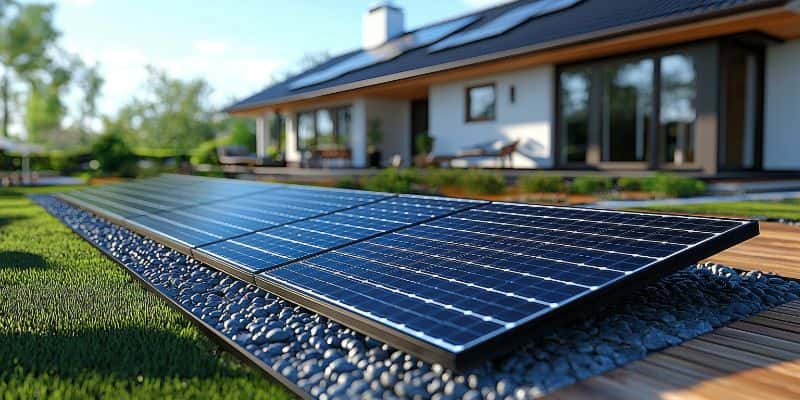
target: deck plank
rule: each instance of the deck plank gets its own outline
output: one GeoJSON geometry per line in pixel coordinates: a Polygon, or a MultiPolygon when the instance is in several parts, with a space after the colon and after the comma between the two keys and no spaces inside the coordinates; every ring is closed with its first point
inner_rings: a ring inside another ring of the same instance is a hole
{"type": "Polygon", "coordinates": [[[549,396],[556,399],[583,399],[600,398],[633,399],[657,398],[666,399],[734,399],[767,398],[772,400],[800,398],[800,385],[795,384],[800,378],[800,318],[794,309],[800,310],[800,301],[795,301],[755,316],[745,321],[739,321],[679,345],[650,355],[644,359],[626,365],[603,375],[590,378],[556,392],[549,396]]]}
{"type": "Polygon", "coordinates": [[[766,272],[773,272],[779,275],[795,279],[800,279],[800,256],[797,255],[800,248],[800,227],[771,222],[760,222],[760,235],[709,258],[710,261],[748,270],[754,269],[766,272]]]}

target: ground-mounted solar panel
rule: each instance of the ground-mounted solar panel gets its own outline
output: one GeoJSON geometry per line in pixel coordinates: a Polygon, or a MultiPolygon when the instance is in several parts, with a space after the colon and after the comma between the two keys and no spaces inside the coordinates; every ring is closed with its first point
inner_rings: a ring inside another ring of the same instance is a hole
{"type": "Polygon", "coordinates": [[[351,243],[465,209],[486,203],[478,201],[403,195],[324,215],[291,223],[201,247],[194,251],[194,255],[215,265],[221,266],[230,272],[245,279],[252,280],[252,275],[271,268],[351,243]]]}
{"type": "Polygon", "coordinates": [[[129,218],[124,223],[136,231],[155,238],[184,253],[191,253],[192,248],[249,234],[253,232],[271,227],[365,204],[392,196],[386,194],[348,190],[313,188],[281,185],[273,187],[261,184],[259,192],[247,194],[247,190],[240,190],[235,187],[236,181],[209,182],[206,191],[213,192],[235,194],[234,198],[218,200],[209,203],[181,208],[171,207],[161,211],[129,218]]]}
{"type": "Polygon", "coordinates": [[[687,266],[758,233],[757,222],[674,216],[561,207],[492,203],[463,211],[342,247],[296,262],[270,269],[256,275],[256,282],[264,288],[426,360],[458,368],[496,355],[530,339],[532,333],[542,333],[598,304],[687,266]]]}

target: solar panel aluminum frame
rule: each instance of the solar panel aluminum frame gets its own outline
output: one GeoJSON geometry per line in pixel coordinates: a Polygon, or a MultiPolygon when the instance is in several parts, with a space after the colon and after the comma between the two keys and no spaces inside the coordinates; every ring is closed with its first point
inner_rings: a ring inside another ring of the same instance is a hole
{"type": "MultiPolygon", "coordinates": [[[[729,220],[741,222],[739,226],[702,241],[667,258],[656,261],[626,279],[620,279],[560,306],[556,312],[548,312],[456,353],[450,352],[442,348],[344,308],[336,306],[323,299],[318,298],[272,280],[256,275],[255,282],[258,286],[283,298],[327,317],[364,334],[382,341],[396,348],[415,355],[428,362],[437,363],[456,370],[463,370],[487,360],[508,353],[531,341],[531,337],[545,335],[551,332],[557,327],[576,320],[582,316],[597,310],[600,306],[617,300],[635,289],[657,281],[703,259],[758,235],[759,231],[758,222],[721,218],[712,218],[718,220],[729,220]]],[[[679,214],[649,214],[653,215],[687,217],[679,214]]]]}

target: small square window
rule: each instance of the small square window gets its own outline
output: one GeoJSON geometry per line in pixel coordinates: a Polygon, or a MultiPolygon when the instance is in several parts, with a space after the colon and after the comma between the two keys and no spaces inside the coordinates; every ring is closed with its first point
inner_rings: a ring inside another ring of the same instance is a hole
{"type": "Polygon", "coordinates": [[[495,119],[496,111],[496,96],[494,83],[470,88],[467,88],[466,98],[467,102],[466,107],[467,122],[478,121],[489,121],[495,119]]]}

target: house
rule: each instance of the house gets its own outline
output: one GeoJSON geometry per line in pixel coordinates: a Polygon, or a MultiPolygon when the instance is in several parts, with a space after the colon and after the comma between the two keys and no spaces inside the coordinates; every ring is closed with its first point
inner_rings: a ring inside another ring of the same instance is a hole
{"type": "MultiPolygon", "coordinates": [[[[413,143],[418,135],[431,135],[435,140],[432,155],[453,156],[518,140],[512,159],[512,168],[634,170],[688,170],[712,175],[727,171],[800,171],[800,85],[800,0],[520,0],[406,31],[402,10],[391,4],[376,5],[364,15],[361,47],[267,88],[226,108],[229,114],[257,118],[259,151],[264,155],[269,145],[279,145],[289,165],[331,165],[368,166],[372,146],[379,150],[384,166],[394,157],[407,165],[415,154],[413,143]]],[[[500,166],[497,157],[455,158],[454,165],[500,166]]]]}

